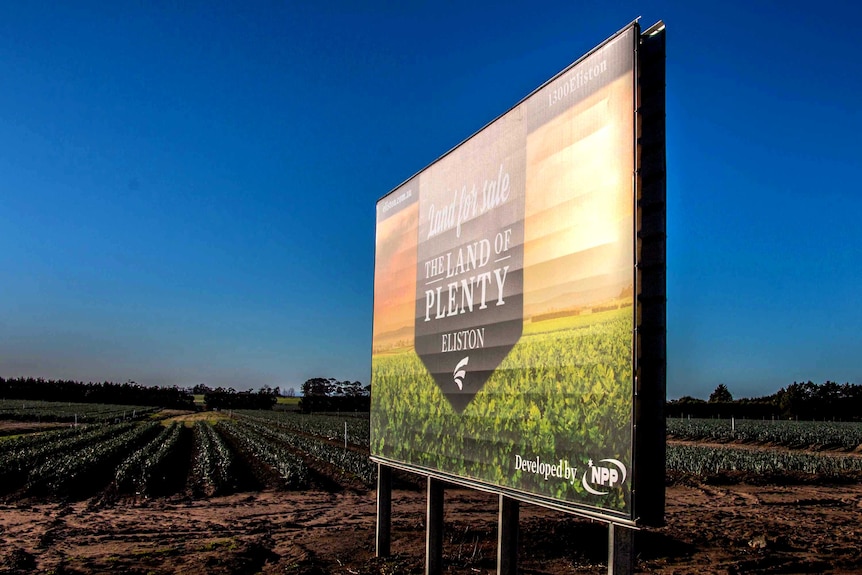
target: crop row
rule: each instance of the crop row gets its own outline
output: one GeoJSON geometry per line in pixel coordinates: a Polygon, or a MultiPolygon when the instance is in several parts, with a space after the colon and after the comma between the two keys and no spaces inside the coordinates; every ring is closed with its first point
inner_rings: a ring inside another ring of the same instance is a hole
{"type": "Polygon", "coordinates": [[[344,441],[346,429],[347,441],[350,445],[367,448],[369,444],[369,419],[365,417],[343,417],[332,415],[315,414],[311,415],[280,411],[256,411],[245,410],[236,412],[245,417],[269,424],[273,424],[279,427],[302,434],[323,438],[332,441],[344,441]]]}
{"type": "Polygon", "coordinates": [[[162,490],[167,470],[165,469],[179,450],[181,441],[186,430],[182,424],[174,423],[163,429],[155,439],[130,455],[117,467],[114,476],[117,487],[121,492],[148,493],[158,492],[162,490]]]}
{"type": "Polygon", "coordinates": [[[237,420],[224,420],[216,424],[218,430],[233,439],[235,444],[243,451],[248,453],[277,471],[289,489],[301,489],[307,487],[309,480],[309,471],[301,458],[276,445],[256,429],[237,420]]]}
{"type": "Polygon", "coordinates": [[[88,423],[99,422],[108,422],[116,420],[138,419],[154,412],[159,408],[144,406],[58,402],[31,400],[0,400],[0,419],[22,421],[63,422],[88,423]]]}
{"type": "Polygon", "coordinates": [[[367,453],[344,448],[323,440],[296,433],[278,426],[274,426],[248,417],[241,416],[240,423],[261,435],[288,445],[294,449],[314,458],[334,466],[355,476],[367,484],[372,484],[376,479],[376,467],[370,460],[367,453]]]}
{"type": "Polygon", "coordinates": [[[158,427],[157,422],[148,424],[134,425],[123,432],[71,452],[64,453],[46,460],[30,469],[27,479],[27,488],[29,492],[58,494],[72,492],[86,483],[88,479],[107,469],[112,469],[125,454],[148,441],[158,427]]]}
{"type": "Polygon", "coordinates": [[[668,445],[666,459],[667,469],[700,475],[708,475],[735,471],[768,475],[787,473],[802,473],[829,476],[841,475],[850,472],[862,472],[862,458],[847,456],[841,456],[762,449],[747,449],[724,447],[714,447],[691,445],[668,445]]]}
{"type": "Polygon", "coordinates": [[[669,437],[697,441],[709,441],[754,443],[771,444],[797,448],[812,447],[851,450],[862,444],[862,422],[836,422],[744,420],[716,419],[667,419],[667,432],[669,437]]]}
{"type": "Polygon", "coordinates": [[[13,489],[25,482],[31,483],[27,478],[32,477],[34,470],[68,455],[74,455],[88,448],[110,440],[136,427],[134,422],[114,425],[102,425],[72,430],[59,430],[17,438],[0,443],[0,485],[4,492],[13,489]]]}
{"type": "MultiPolygon", "coordinates": [[[[118,494],[158,495],[174,492],[181,485],[206,496],[230,492],[244,488],[243,482],[252,479],[237,465],[240,460],[252,464],[254,476],[264,468],[272,470],[283,479],[282,487],[289,489],[308,488],[310,475],[305,459],[316,459],[330,464],[369,483],[373,481],[374,468],[369,462],[367,453],[336,446],[326,440],[293,433],[279,426],[241,417],[214,425],[198,421],[191,430],[179,423],[174,423],[166,428],[155,422],[144,423],[138,422],[85,426],[38,433],[0,441],[0,494],[19,493],[74,496],[112,485],[118,494]]],[[[323,473],[342,473],[335,470],[327,470],[323,473]]],[[[264,478],[272,471],[263,471],[264,478]]]]}
{"type": "Polygon", "coordinates": [[[74,437],[93,431],[97,427],[90,425],[80,425],[78,426],[70,426],[43,432],[23,434],[12,437],[3,438],[0,442],[0,458],[2,458],[3,454],[27,448],[34,448],[39,445],[43,445],[65,440],[74,437]]]}
{"type": "Polygon", "coordinates": [[[233,491],[236,486],[235,456],[225,441],[215,430],[213,426],[203,421],[195,422],[193,429],[195,447],[193,451],[192,472],[196,489],[207,496],[233,491]]]}

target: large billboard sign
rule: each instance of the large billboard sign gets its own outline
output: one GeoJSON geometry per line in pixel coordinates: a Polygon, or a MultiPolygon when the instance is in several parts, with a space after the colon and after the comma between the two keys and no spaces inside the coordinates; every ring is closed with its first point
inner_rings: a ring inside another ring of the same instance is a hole
{"type": "Polygon", "coordinates": [[[549,505],[623,522],[637,520],[632,503],[633,446],[637,303],[637,62],[640,33],[635,23],[602,44],[469,139],[381,199],[377,205],[372,376],[371,455],[379,462],[549,505]]]}

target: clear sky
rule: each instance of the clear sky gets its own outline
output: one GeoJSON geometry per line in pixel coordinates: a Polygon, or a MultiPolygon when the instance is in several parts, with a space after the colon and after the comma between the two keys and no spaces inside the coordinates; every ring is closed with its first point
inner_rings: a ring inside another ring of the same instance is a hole
{"type": "Polygon", "coordinates": [[[154,384],[297,387],[316,375],[368,382],[370,371],[375,201],[503,112],[552,76],[638,16],[645,28],[661,18],[667,25],[668,233],[668,397],[706,396],[721,382],[736,396],[767,394],[796,380],[862,383],[862,105],[862,68],[858,40],[862,9],[858,2],[729,2],[542,2],[6,2],[0,13],[0,375],[154,384]]]}

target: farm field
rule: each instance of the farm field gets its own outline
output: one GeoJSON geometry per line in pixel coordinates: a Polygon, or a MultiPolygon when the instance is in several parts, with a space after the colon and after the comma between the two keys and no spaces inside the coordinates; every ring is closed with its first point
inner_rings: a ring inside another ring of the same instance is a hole
{"type": "MultiPolygon", "coordinates": [[[[425,496],[421,479],[396,476],[393,510],[393,558],[374,559],[374,468],[368,461],[368,418],[306,415],[287,412],[238,412],[161,412],[136,420],[63,427],[0,437],[0,573],[388,573],[423,573],[425,496]]],[[[851,444],[861,425],[821,426],[820,441],[800,439],[791,430],[817,434],[816,427],[802,422],[785,433],[787,440],[716,436],[704,430],[731,423],[691,420],[685,428],[669,425],[667,507],[667,527],[640,531],[641,553],[637,571],[655,573],[736,573],[809,572],[862,573],[862,453],[851,444]],[[808,461],[808,467],[794,468],[795,461],[808,461]]],[[[527,505],[522,506],[521,570],[528,573],[604,573],[606,526],[527,505]]],[[[488,494],[455,488],[447,490],[445,560],[449,573],[490,573],[495,571],[496,499],[488,494]]],[[[763,435],[780,428],[762,421],[763,435]]]]}
{"type": "Polygon", "coordinates": [[[124,405],[76,403],[33,400],[14,400],[0,399],[0,421],[7,422],[11,421],[36,423],[51,422],[84,423],[107,423],[116,421],[120,419],[137,419],[145,417],[157,411],[155,407],[124,405]]]}

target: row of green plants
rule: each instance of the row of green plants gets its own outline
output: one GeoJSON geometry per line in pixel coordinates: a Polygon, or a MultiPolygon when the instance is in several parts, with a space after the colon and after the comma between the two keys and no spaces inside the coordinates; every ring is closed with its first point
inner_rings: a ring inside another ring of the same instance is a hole
{"type": "Polygon", "coordinates": [[[360,479],[370,486],[376,479],[376,467],[370,460],[367,453],[345,448],[341,446],[337,446],[324,438],[298,434],[293,431],[260,419],[250,416],[241,416],[240,424],[251,429],[263,436],[282,443],[297,451],[321,461],[332,465],[360,479]]]}
{"type": "Polygon", "coordinates": [[[345,426],[346,426],[348,444],[355,446],[368,448],[369,444],[369,420],[366,413],[366,417],[345,417],[318,414],[310,415],[284,411],[257,411],[243,410],[235,412],[241,415],[291,431],[301,434],[314,436],[333,441],[344,442],[345,426]]]}
{"type": "Polygon", "coordinates": [[[47,474],[48,467],[66,456],[83,453],[85,449],[105,442],[109,442],[117,436],[138,427],[133,423],[85,426],[17,437],[0,442],[0,491],[11,491],[25,484],[33,484],[36,473],[47,474]]]}
{"type": "Polygon", "coordinates": [[[181,444],[188,430],[180,423],[173,423],[161,431],[158,436],[144,446],[127,457],[117,468],[114,475],[117,488],[122,492],[129,493],[144,493],[151,494],[166,492],[167,477],[170,473],[171,463],[177,463],[177,457],[181,450],[181,444]]]}
{"type": "Polygon", "coordinates": [[[123,432],[112,434],[96,442],[84,445],[75,450],[61,452],[28,467],[25,488],[27,493],[60,496],[77,493],[81,489],[86,489],[91,480],[97,480],[115,467],[125,455],[148,442],[160,427],[156,422],[145,424],[121,424],[123,432]]]}
{"type": "Polygon", "coordinates": [[[250,454],[255,458],[263,462],[275,470],[281,477],[287,489],[303,489],[308,487],[310,478],[309,470],[302,458],[275,443],[258,427],[253,426],[239,419],[219,421],[216,425],[216,429],[227,436],[241,450],[250,454]]]}
{"type": "Polygon", "coordinates": [[[78,436],[82,434],[91,432],[99,426],[83,424],[81,425],[72,425],[54,429],[49,433],[26,433],[12,436],[0,437],[0,454],[19,449],[26,448],[33,448],[38,445],[47,444],[78,436]]]}
{"type": "Polygon", "coordinates": [[[159,408],[149,406],[84,403],[32,400],[5,399],[0,401],[0,419],[6,420],[23,421],[58,422],[81,423],[108,422],[117,420],[140,419],[156,412],[159,408]]]}
{"type": "Polygon", "coordinates": [[[716,419],[700,419],[672,418],[667,420],[667,433],[670,438],[698,441],[739,442],[778,445],[793,448],[808,448],[854,450],[862,444],[862,422],[830,422],[766,420],[716,419]]]}
{"type": "Polygon", "coordinates": [[[233,492],[237,489],[237,459],[223,437],[216,432],[213,426],[206,422],[200,421],[195,423],[193,427],[194,445],[192,464],[193,489],[199,494],[210,496],[233,492]]]}
{"type": "Polygon", "coordinates": [[[672,444],[667,446],[666,462],[668,470],[701,475],[711,475],[732,472],[740,472],[760,474],[767,476],[781,475],[789,473],[803,473],[827,478],[862,472],[862,458],[857,457],[807,453],[803,452],[765,449],[749,449],[672,444]]]}
{"type": "MultiPolygon", "coordinates": [[[[312,425],[300,433],[271,419],[245,415],[213,425],[206,422],[196,422],[191,429],[177,422],[165,427],[155,422],[131,422],[85,425],[0,439],[0,496],[15,493],[74,495],[76,488],[84,487],[86,477],[103,486],[109,483],[120,494],[154,496],[175,491],[188,478],[190,487],[195,493],[206,496],[232,492],[240,488],[238,463],[260,461],[282,477],[284,489],[301,489],[310,486],[310,472],[304,460],[313,458],[335,467],[330,473],[345,473],[359,478],[369,484],[373,483],[376,469],[361,446],[353,445],[349,449],[333,444],[324,424],[312,425]]],[[[356,434],[364,432],[362,420],[350,420],[349,429],[356,434]]],[[[308,420],[325,421],[332,428],[332,418],[315,416],[308,420]]],[[[365,419],[364,434],[367,438],[368,424],[365,419]]]]}

